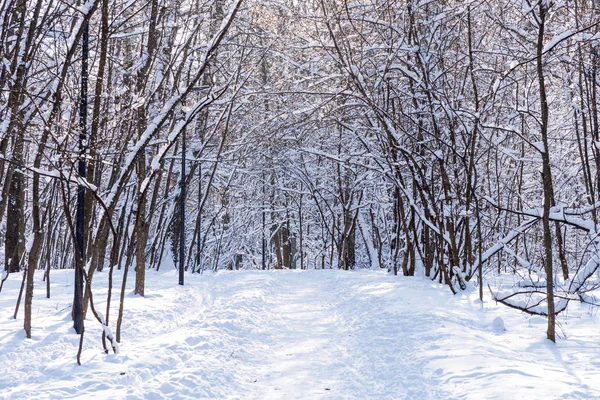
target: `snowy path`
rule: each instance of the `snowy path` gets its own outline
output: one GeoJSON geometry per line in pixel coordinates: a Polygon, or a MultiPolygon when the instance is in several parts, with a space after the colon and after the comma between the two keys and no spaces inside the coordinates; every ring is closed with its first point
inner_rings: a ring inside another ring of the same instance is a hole
{"type": "Polygon", "coordinates": [[[373,398],[392,398],[399,396],[422,398],[440,398],[426,382],[431,378],[427,376],[424,360],[418,360],[414,337],[406,340],[405,335],[417,335],[433,327],[412,325],[408,317],[401,321],[383,318],[386,305],[375,302],[368,291],[376,288],[362,287],[358,285],[351,290],[339,280],[336,271],[324,271],[325,279],[313,280],[309,275],[300,273],[284,275],[269,302],[269,307],[275,319],[272,325],[274,335],[272,345],[261,369],[265,382],[262,388],[264,395],[268,395],[271,387],[280,398],[304,398],[335,397],[341,394],[368,393],[373,398]],[[404,326],[404,333],[399,331],[399,326],[404,326]]]}
{"type": "Polygon", "coordinates": [[[270,391],[284,398],[318,397],[333,389],[339,388],[343,383],[340,376],[330,376],[329,370],[344,369],[349,367],[349,346],[348,335],[343,331],[347,326],[347,321],[340,315],[336,313],[335,294],[322,287],[322,282],[310,282],[292,276],[281,281],[281,285],[275,288],[268,301],[268,307],[272,313],[271,329],[273,333],[270,346],[261,363],[262,367],[257,373],[260,377],[265,394],[270,391]]]}
{"type": "MultiPolygon", "coordinates": [[[[127,295],[121,354],[105,356],[100,350],[98,325],[88,319],[82,367],[75,364],[77,337],[70,328],[69,313],[71,283],[69,271],[55,271],[53,299],[44,299],[42,286],[35,300],[33,340],[24,340],[20,320],[11,320],[19,279],[11,277],[0,296],[0,398],[98,398],[159,399],[168,398],[267,399],[429,399],[600,398],[600,320],[583,309],[560,322],[570,338],[552,346],[543,339],[544,319],[528,317],[488,302],[483,310],[470,293],[454,296],[428,279],[391,277],[379,271],[245,271],[189,276],[184,287],[177,286],[175,272],[148,273],[147,298],[127,295]],[[499,314],[506,322],[507,332],[493,332],[490,323],[499,314]]],[[[99,306],[104,298],[101,287],[104,275],[97,276],[96,301],[99,306]]],[[[113,324],[116,310],[111,310],[113,324]]]]}

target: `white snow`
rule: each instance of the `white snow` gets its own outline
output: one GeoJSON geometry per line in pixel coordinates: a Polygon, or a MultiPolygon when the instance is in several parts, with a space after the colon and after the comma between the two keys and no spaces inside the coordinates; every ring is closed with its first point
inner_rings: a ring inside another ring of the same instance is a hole
{"type": "Polygon", "coordinates": [[[555,47],[561,42],[574,35],[574,34],[575,33],[570,30],[565,30],[565,31],[555,36],[546,43],[543,48],[542,52],[545,53],[552,50],[555,47]]]}
{"type": "Polygon", "coordinates": [[[494,333],[498,334],[502,333],[506,330],[505,326],[504,321],[501,317],[496,317],[492,322],[492,329],[494,333]]]}
{"type": "Polygon", "coordinates": [[[532,144],[539,152],[543,154],[546,150],[545,151],[545,146],[543,142],[541,141],[533,143],[532,144]]]}
{"type": "Polygon", "coordinates": [[[372,239],[372,232],[369,226],[366,222],[363,213],[359,212],[358,215],[358,224],[364,243],[365,243],[371,265],[372,268],[376,270],[381,267],[379,262],[378,253],[374,246],[372,239]]]}
{"type": "MultiPolygon", "coordinates": [[[[104,355],[100,339],[103,327],[88,313],[81,367],[75,360],[79,338],[70,326],[73,270],[51,270],[52,298],[46,300],[42,274],[37,272],[32,339],[26,339],[22,327],[22,309],[16,322],[12,317],[22,274],[10,274],[0,295],[0,396],[6,398],[107,398],[348,399],[443,399],[600,398],[600,325],[598,316],[586,307],[571,307],[567,316],[559,315],[560,333],[568,335],[554,344],[545,339],[546,319],[524,315],[485,299],[481,304],[475,291],[453,296],[447,288],[422,277],[393,277],[381,271],[312,270],[308,271],[230,271],[186,276],[186,286],[178,286],[176,271],[147,272],[146,298],[136,297],[128,287],[119,353],[104,355]]],[[[94,301],[97,310],[105,310],[107,272],[95,273],[94,301]]],[[[116,270],[113,299],[117,299],[122,275],[116,270]]],[[[108,326],[114,326],[118,309],[112,304],[108,326]]]]}

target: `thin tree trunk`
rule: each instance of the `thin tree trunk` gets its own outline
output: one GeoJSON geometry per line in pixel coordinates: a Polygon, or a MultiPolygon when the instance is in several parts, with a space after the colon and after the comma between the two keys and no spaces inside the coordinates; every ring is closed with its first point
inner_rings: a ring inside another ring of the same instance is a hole
{"type": "Polygon", "coordinates": [[[542,180],[544,196],[543,213],[542,219],[543,225],[543,241],[545,253],[544,263],[546,275],[546,283],[548,310],[548,321],[547,338],[554,342],[556,341],[555,334],[555,313],[554,296],[553,273],[553,261],[552,240],[549,215],[551,207],[554,202],[553,183],[549,155],[548,132],[548,107],[543,66],[543,45],[545,29],[545,25],[548,9],[543,2],[539,2],[539,22],[537,44],[537,71],[540,94],[541,120],[541,135],[543,144],[542,161],[542,180]]]}

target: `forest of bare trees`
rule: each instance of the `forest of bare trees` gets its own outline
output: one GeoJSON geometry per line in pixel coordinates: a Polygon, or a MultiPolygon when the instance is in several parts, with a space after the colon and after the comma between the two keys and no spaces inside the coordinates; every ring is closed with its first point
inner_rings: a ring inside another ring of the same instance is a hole
{"type": "Polygon", "coordinates": [[[597,109],[600,86],[600,0],[401,1],[397,0],[86,0],[0,0],[0,253],[6,273],[23,273],[24,329],[31,336],[33,285],[49,285],[53,269],[71,268],[82,272],[81,312],[108,327],[109,315],[94,309],[94,274],[123,269],[135,274],[111,285],[122,287],[115,339],[107,328],[108,342],[119,342],[126,279],[135,279],[135,293],[144,296],[146,272],[174,266],[188,274],[223,269],[325,269],[384,268],[397,275],[422,275],[446,285],[454,294],[473,285],[509,307],[548,317],[548,338],[555,341],[555,317],[572,301],[595,304],[589,292],[599,287],[600,245],[600,120],[597,109]],[[86,193],[78,211],[83,228],[79,247],[77,237],[78,193],[86,193]],[[186,162],[182,181],[182,148],[186,162]]]}

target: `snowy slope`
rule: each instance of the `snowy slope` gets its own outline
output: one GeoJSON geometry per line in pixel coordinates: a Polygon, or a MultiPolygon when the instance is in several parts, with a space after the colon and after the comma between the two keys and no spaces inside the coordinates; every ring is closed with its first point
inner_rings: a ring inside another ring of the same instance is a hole
{"type": "MultiPolygon", "coordinates": [[[[187,276],[186,287],[177,286],[175,271],[147,273],[147,298],[139,298],[128,293],[120,354],[106,356],[101,350],[99,325],[88,317],[82,367],[75,362],[78,339],[70,325],[71,271],[52,271],[53,297],[47,300],[41,281],[34,300],[34,327],[32,340],[25,340],[21,320],[11,319],[21,277],[12,274],[0,295],[0,398],[116,398],[339,399],[431,399],[600,398],[600,322],[595,310],[573,310],[561,319],[563,337],[555,346],[544,339],[545,319],[526,316],[486,301],[483,310],[474,293],[452,296],[448,290],[426,279],[393,277],[378,271],[246,271],[187,276]],[[499,315],[505,323],[505,331],[491,323],[499,315]]],[[[95,301],[102,310],[106,273],[95,276],[95,301]]],[[[116,308],[112,309],[110,322],[113,332],[116,308]]]]}

